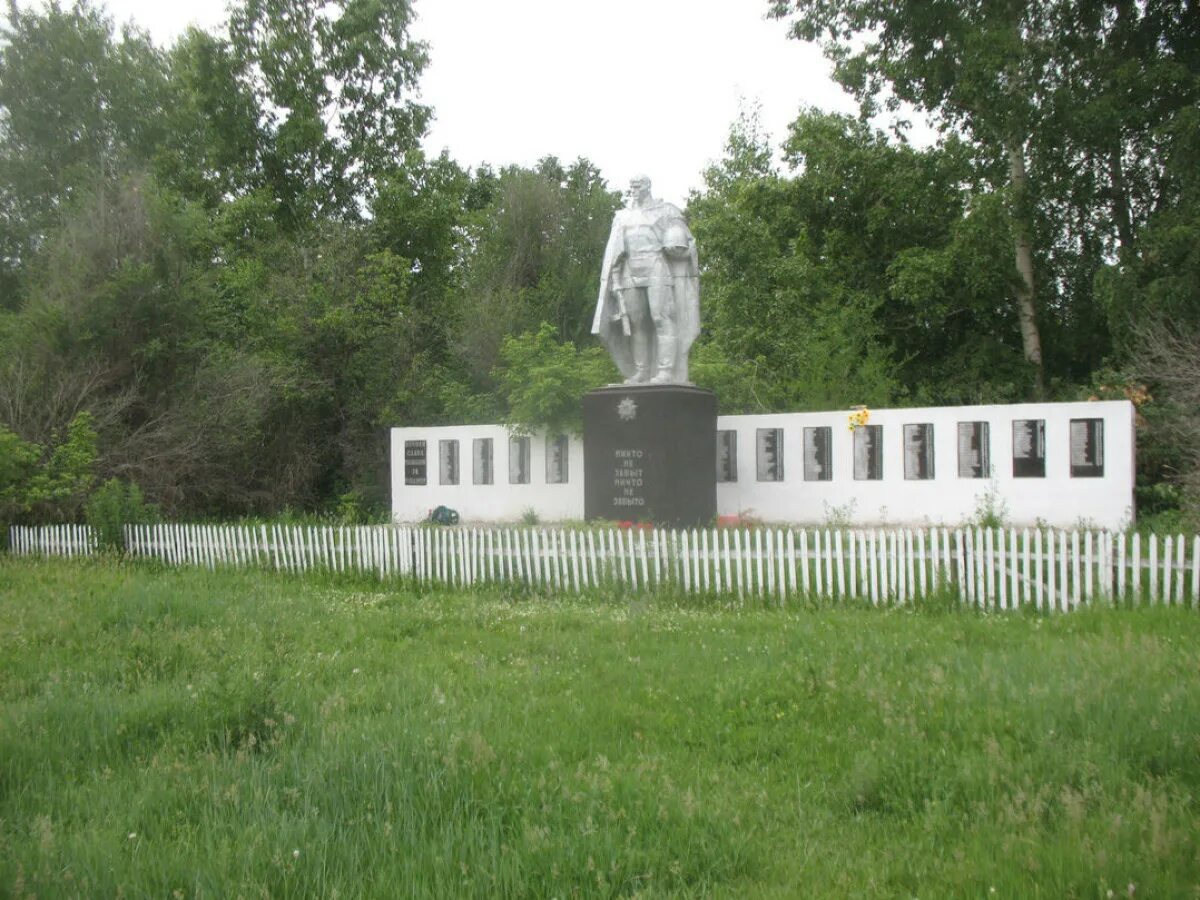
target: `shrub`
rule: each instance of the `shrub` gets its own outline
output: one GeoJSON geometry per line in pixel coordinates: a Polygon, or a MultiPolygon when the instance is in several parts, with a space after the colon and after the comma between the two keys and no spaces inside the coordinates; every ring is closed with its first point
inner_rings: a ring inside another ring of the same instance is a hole
{"type": "Polygon", "coordinates": [[[113,477],[95,491],[89,499],[86,508],[86,521],[96,532],[101,549],[124,553],[124,526],[128,524],[141,524],[153,521],[157,518],[154,508],[146,503],[139,487],[133,482],[127,483],[113,477]]]}

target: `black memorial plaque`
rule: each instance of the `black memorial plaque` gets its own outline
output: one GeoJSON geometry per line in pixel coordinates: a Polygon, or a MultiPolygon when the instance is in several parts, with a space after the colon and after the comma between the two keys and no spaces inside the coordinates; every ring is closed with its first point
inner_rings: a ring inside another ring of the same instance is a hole
{"type": "Polygon", "coordinates": [[[987,478],[990,472],[989,423],[982,421],[958,422],[958,473],[960,478],[987,478]]]}
{"type": "Polygon", "coordinates": [[[585,518],[649,522],[665,525],[700,526],[710,524],[716,515],[717,403],[713,393],[686,385],[619,385],[591,391],[583,397],[584,430],[585,518]]]}
{"type": "Polygon", "coordinates": [[[1012,424],[1013,436],[1013,478],[1045,478],[1045,427],[1044,420],[1036,419],[1027,420],[1014,420],[1012,424]]]}
{"type": "Polygon", "coordinates": [[[1070,425],[1071,478],[1104,477],[1103,425],[1103,419],[1092,418],[1088,419],[1071,419],[1070,425]]]}
{"type": "Polygon", "coordinates": [[[717,432],[717,483],[733,483],[738,481],[737,430],[723,430],[717,432]]]}
{"type": "Polygon", "coordinates": [[[418,441],[405,441],[404,449],[405,461],[405,485],[426,485],[426,442],[422,440],[418,441]]]}
{"type": "Polygon", "coordinates": [[[489,485],[493,484],[494,478],[493,451],[493,438],[474,438],[473,443],[473,484],[489,485]]]}
{"type": "Polygon", "coordinates": [[[804,480],[809,481],[832,481],[832,429],[829,425],[803,428],[804,456],[804,480]]]}
{"type": "Polygon", "coordinates": [[[933,424],[929,423],[905,424],[903,429],[905,476],[905,480],[928,480],[934,478],[933,424]]]}
{"type": "Polygon", "coordinates": [[[864,425],[856,428],[853,435],[854,480],[883,480],[883,471],[882,434],[883,429],[881,425],[864,425]]]}

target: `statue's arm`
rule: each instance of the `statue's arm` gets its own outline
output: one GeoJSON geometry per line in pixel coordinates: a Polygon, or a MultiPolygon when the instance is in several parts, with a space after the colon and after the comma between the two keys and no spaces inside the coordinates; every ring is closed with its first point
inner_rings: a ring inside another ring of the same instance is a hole
{"type": "Polygon", "coordinates": [[[663,243],[664,251],[668,257],[678,260],[685,260],[694,254],[695,243],[681,211],[673,205],[664,203],[667,213],[660,221],[663,235],[663,243]]]}

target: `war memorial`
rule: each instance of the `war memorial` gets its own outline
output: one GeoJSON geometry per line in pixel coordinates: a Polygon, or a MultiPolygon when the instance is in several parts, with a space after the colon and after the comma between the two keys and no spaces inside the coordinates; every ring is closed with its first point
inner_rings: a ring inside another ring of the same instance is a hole
{"type": "Polygon", "coordinates": [[[626,380],[583,395],[583,434],[511,434],[500,424],[392,428],[392,518],[398,522],[420,521],[441,504],[457,510],[464,522],[503,522],[531,516],[543,521],[610,520],[696,528],[722,518],[770,523],[945,525],[969,520],[983,506],[1000,506],[1014,524],[1119,528],[1132,521],[1134,509],[1134,408],[1128,401],[1065,402],[870,410],[863,409],[721,416],[716,395],[688,381],[688,354],[700,329],[699,254],[680,209],[653,197],[648,177],[632,178],[625,207],[616,213],[601,265],[599,293],[592,328],[626,380]]]}

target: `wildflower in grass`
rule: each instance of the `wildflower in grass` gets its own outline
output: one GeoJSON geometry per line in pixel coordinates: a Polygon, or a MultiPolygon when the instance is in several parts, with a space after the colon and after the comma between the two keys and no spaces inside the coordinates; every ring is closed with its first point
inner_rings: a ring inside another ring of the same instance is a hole
{"type": "Polygon", "coordinates": [[[136,839],[137,835],[136,832],[130,832],[128,835],[128,840],[132,841],[136,839]]]}
{"type": "Polygon", "coordinates": [[[292,855],[294,859],[298,859],[300,855],[300,851],[298,848],[293,850],[292,855]]]}

